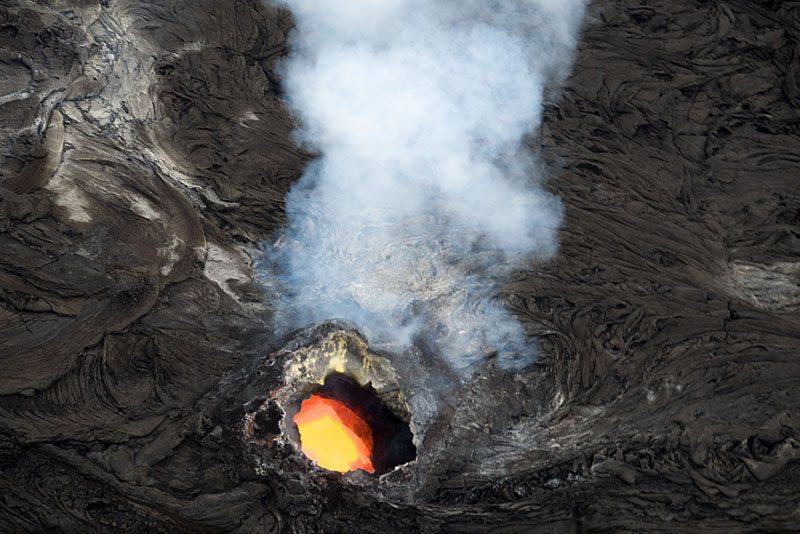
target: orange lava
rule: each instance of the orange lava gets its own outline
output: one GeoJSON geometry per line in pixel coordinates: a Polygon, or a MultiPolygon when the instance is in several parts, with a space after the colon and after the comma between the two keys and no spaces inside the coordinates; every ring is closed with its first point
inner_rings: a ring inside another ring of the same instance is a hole
{"type": "Polygon", "coordinates": [[[374,469],[370,458],[373,442],[370,426],[356,413],[342,402],[319,395],[313,394],[310,398],[302,402],[301,409],[293,418],[298,427],[301,443],[301,449],[306,456],[325,469],[343,473],[359,469],[373,473],[374,469]]]}

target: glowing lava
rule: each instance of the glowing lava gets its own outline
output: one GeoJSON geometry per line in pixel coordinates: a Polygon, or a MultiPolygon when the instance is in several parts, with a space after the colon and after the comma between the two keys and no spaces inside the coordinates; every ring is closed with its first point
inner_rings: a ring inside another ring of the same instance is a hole
{"type": "Polygon", "coordinates": [[[373,444],[372,433],[369,425],[356,413],[342,402],[320,395],[314,394],[308,399],[303,401],[299,413],[292,418],[299,430],[302,451],[309,458],[325,469],[344,472],[360,469],[373,473],[374,469],[370,458],[373,444]]]}

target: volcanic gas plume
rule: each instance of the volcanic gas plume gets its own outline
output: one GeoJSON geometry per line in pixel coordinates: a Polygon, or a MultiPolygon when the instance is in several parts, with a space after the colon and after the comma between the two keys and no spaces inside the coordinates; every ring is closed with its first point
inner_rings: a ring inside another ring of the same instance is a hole
{"type": "Polygon", "coordinates": [[[467,370],[483,355],[497,350],[499,363],[511,369],[528,365],[537,352],[520,325],[497,299],[499,285],[516,265],[553,254],[557,246],[555,234],[561,218],[560,202],[543,190],[534,154],[523,139],[538,127],[545,84],[557,84],[565,76],[584,8],[584,0],[433,0],[342,1],[286,0],[296,22],[289,58],[283,63],[282,80],[287,99],[301,125],[296,138],[318,155],[286,199],[287,226],[267,250],[268,264],[259,277],[276,302],[276,326],[284,330],[335,317],[358,323],[374,346],[389,345],[399,350],[421,336],[457,370],[467,370]]]}

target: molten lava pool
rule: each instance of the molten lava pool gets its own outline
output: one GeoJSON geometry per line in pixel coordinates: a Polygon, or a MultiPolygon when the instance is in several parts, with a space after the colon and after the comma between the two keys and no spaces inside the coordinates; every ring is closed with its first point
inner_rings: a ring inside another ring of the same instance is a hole
{"type": "Polygon", "coordinates": [[[367,422],[343,402],[314,393],[310,398],[303,401],[299,412],[293,418],[300,435],[301,449],[306,456],[325,469],[343,473],[360,469],[373,473],[374,469],[371,459],[373,443],[372,430],[367,422]]]}

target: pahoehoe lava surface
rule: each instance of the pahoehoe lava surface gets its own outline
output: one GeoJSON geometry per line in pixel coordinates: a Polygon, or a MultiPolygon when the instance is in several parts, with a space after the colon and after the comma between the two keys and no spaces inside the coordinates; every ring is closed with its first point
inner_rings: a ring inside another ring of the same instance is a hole
{"type": "Polygon", "coordinates": [[[263,401],[276,380],[262,364],[279,345],[268,330],[270,306],[252,280],[259,247],[283,221],[282,199],[311,157],[292,142],[292,119],[281,101],[276,64],[286,53],[291,13],[255,1],[5,0],[0,14],[0,532],[361,532],[792,531],[800,522],[800,77],[800,3],[774,1],[592,2],[570,80],[548,98],[542,127],[527,140],[547,164],[551,191],[563,199],[566,211],[557,258],[519,270],[501,294],[543,349],[534,369],[508,375],[489,362],[467,385],[454,389],[429,435],[441,461],[411,465],[410,495],[311,471],[295,451],[257,458],[236,432],[246,402],[263,401]]]}

